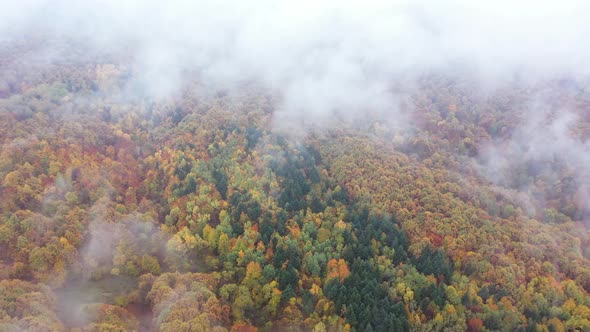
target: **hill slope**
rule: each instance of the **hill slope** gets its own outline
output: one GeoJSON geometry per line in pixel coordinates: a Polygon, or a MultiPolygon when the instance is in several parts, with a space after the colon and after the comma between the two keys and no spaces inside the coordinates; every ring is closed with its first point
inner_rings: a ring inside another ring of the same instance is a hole
{"type": "MultiPolygon", "coordinates": [[[[576,153],[526,154],[520,145],[526,133],[521,124],[531,119],[521,109],[533,96],[556,97],[556,108],[569,104],[580,120],[569,131],[572,142],[586,142],[588,135],[588,91],[559,82],[549,82],[541,86],[508,88],[488,97],[480,95],[459,77],[430,76],[423,78],[405,103],[410,124],[401,128],[387,125],[391,119],[382,114],[356,123],[313,128],[301,135],[275,129],[276,98],[251,87],[229,92],[205,92],[196,84],[180,96],[154,101],[142,98],[125,98],[125,66],[92,63],[66,66],[15,77],[3,88],[0,101],[0,274],[0,330],[66,331],[76,327],[85,330],[239,331],[264,330],[364,331],[421,330],[590,330],[590,235],[587,226],[588,207],[585,203],[586,169],[576,153]],[[497,168],[490,157],[511,161],[497,168]]],[[[561,117],[549,107],[540,122],[550,129],[561,117]]]]}

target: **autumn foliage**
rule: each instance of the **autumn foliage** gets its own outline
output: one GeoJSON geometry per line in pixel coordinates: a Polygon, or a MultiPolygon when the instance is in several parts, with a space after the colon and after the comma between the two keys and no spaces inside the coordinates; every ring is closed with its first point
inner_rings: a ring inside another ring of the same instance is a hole
{"type": "MultiPolygon", "coordinates": [[[[514,88],[483,99],[457,78],[432,76],[421,79],[407,106],[411,127],[400,131],[378,116],[345,128],[318,129],[299,139],[273,131],[275,98],[247,88],[242,95],[186,92],[172,99],[124,98],[120,95],[133,74],[127,66],[106,62],[57,67],[42,73],[28,73],[26,68],[15,68],[20,78],[0,98],[0,330],[69,331],[262,331],[285,330],[326,331],[459,331],[590,330],[590,234],[584,221],[588,213],[584,206],[585,188],[574,180],[572,166],[557,157],[545,163],[524,162],[510,167],[505,182],[493,183],[478,170],[485,146],[507,144],[519,119],[509,110],[523,104],[528,91],[514,88]],[[69,319],[68,304],[81,309],[80,320],[69,319]]],[[[570,93],[547,83],[563,103],[575,105],[581,120],[573,133],[580,141],[588,138],[588,92],[570,93]]]]}

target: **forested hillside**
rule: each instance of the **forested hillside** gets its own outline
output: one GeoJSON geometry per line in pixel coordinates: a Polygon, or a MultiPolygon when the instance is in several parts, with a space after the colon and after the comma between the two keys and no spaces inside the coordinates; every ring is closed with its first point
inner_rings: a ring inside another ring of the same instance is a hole
{"type": "MultiPolygon", "coordinates": [[[[175,97],[154,100],[127,93],[133,70],[115,62],[58,63],[35,72],[19,63],[12,51],[2,55],[9,71],[0,87],[0,331],[526,331],[590,330],[590,249],[588,185],[583,159],[565,149],[542,155],[527,153],[535,141],[522,150],[523,124],[531,119],[523,111],[530,100],[542,97],[551,101],[538,123],[559,123],[558,109],[568,105],[577,118],[574,124],[567,123],[568,139],[584,145],[590,134],[590,92],[578,83],[556,80],[533,86],[516,83],[484,96],[462,75],[427,75],[418,79],[402,105],[411,126],[392,127],[383,113],[347,124],[312,128],[296,133],[276,129],[277,97],[249,84],[232,91],[206,89],[202,84],[192,84],[175,97]]],[[[549,141],[556,131],[546,130],[549,141]]]]}
{"type": "Polygon", "coordinates": [[[293,1],[257,0],[14,0],[0,4],[0,332],[203,332],[280,332],[451,331],[590,332],[590,46],[590,1],[351,0],[293,1]]]}

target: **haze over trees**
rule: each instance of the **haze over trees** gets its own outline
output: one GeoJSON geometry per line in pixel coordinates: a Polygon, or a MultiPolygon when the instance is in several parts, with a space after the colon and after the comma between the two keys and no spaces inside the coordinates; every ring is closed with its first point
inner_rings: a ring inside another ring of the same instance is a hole
{"type": "MultiPolygon", "coordinates": [[[[501,6],[482,5],[483,16],[463,1],[446,1],[452,13],[438,5],[400,3],[271,5],[262,0],[239,5],[231,1],[217,4],[106,2],[102,5],[33,1],[6,7],[0,30],[0,331],[590,331],[590,153],[590,98],[587,50],[578,45],[589,24],[579,14],[586,5],[572,0],[551,6],[543,4],[518,21],[501,6]],[[504,46],[497,49],[473,42],[465,27],[504,46]],[[489,28],[487,21],[496,19],[514,28],[510,33],[489,28]],[[552,32],[537,20],[547,15],[561,28],[552,32]],[[542,38],[530,32],[526,24],[546,34],[542,38]]],[[[514,4],[513,13],[523,13],[523,7],[514,4]]]]}

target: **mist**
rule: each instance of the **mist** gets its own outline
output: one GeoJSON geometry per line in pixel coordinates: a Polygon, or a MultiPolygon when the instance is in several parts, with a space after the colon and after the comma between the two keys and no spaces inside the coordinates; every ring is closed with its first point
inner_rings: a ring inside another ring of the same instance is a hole
{"type": "MultiPolygon", "coordinates": [[[[282,133],[300,137],[312,128],[335,128],[376,118],[392,127],[406,129],[414,127],[406,108],[400,107],[416,89],[416,80],[432,72],[469,77],[475,91],[487,96],[516,82],[524,88],[546,80],[567,79],[583,87],[590,73],[590,45],[582,42],[590,31],[586,15],[590,7],[586,1],[572,0],[552,2],[522,1],[515,3],[506,0],[475,4],[467,0],[423,1],[306,1],[294,3],[262,0],[245,2],[232,0],[216,1],[69,1],[27,0],[5,5],[0,16],[0,42],[3,48],[35,42],[35,49],[0,64],[1,87],[18,85],[19,76],[14,67],[42,69],[57,64],[85,63],[97,58],[104,64],[115,63],[110,72],[128,74],[121,97],[137,100],[159,100],[173,98],[188,89],[235,91],[252,86],[266,94],[277,96],[272,115],[273,128],[282,133]]],[[[523,120],[508,142],[488,142],[481,150],[478,162],[483,175],[497,184],[507,187],[507,174],[516,156],[541,162],[557,154],[566,154],[577,178],[587,178],[589,171],[585,157],[588,147],[585,142],[571,136],[567,126],[576,120],[576,114],[567,109],[557,110],[556,121],[546,122],[548,98],[531,98],[525,109],[510,110],[520,113],[523,120]],[[550,135],[537,135],[543,130],[550,135]]],[[[531,188],[520,188],[529,193],[531,188]]]]}
{"type": "Polygon", "coordinates": [[[554,208],[559,205],[555,200],[559,194],[569,193],[573,202],[568,211],[574,220],[582,220],[588,224],[590,207],[588,200],[590,192],[590,161],[589,157],[590,146],[583,127],[585,123],[585,112],[566,102],[556,102],[558,96],[555,92],[539,91],[530,95],[529,100],[519,112],[522,119],[507,138],[492,140],[484,144],[480,149],[477,167],[481,174],[498,186],[515,189],[526,194],[530,202],[524,205],[531,215],[539,215],[542,211],[536,211],[532,204],[536,200],[537,206],[544,208],[554,208]]]}
{"type": "Polygon", "coordinates": [[[164,98],[176,94],[186,86],[187,81],[197,79],[217,89],[230,89],[253,83],[282,97],[276,113],[279,127],[292,127],[294,123],[330,123],[341,118],[349,121],[361,118],[368,112],[384,113],[397,118],[399,95],[392,86],[395,81],[410,85],[413,77],[433,71],[465,71],[492,87],[501,85],[518,77],[525,78],[564,76],[578,78],[588,75],[590,47],[580,42],[590,31],[585,14],[590,6],[587,2],[572,0],[553,2],[522,1],[518,3],[505,1],[483,4],[462,0],[449,0],[433,3],[426,1],[306,1],[294,3],[267,1],[109,1],[62,1],[29,0],[5,5],[0,18],[0,38],[5,44],[36,37],[42,40],[42,51],[36,53],[37,64],[42,54],[46,63],[67,59],[80,61],[97,54],[128,55],[134,75],[131,83],[142,92],[144,98],[164,98]]]}
{"type": "MultiPolygon", "coordinates": [[[[115,63],[110,72],[128,74],[120,98],[139,100],[160,100],[174,98],[188,89],[235,91],[250,87],[277,97],[272,116],[273,129],[284,134],[301,137],[313,128],[335,128],[377,119],[410,135],[414,124],[402,105],[415,90],[419,78],[432,72],[469,77],[473,90],[483,95],[489,95],[516,82],[524,88],[545,80],[568,79],[583,87],[590,73],[590,46],[582,42],[590,31],[586,15],[590,7],[586,1],[570,0],[555,2],[522,1],[515,3],[506,0],[475,4],[467,0],[423,1],[306,1],[294,3],[262,0],[245,2],[232,0],[216,1],[69,1],[28,0],[5,5],[0,16],[0,41],[4,48],[35,42],[35,49],[0,65],[3,81],[0,87],[16,85],[19,77],[15,64],[27,69],[36,68],[40,71],[55,64],[92,63],[92,58],[106,64],[115,63]]],[[[525,109],[510,110],[521,113],[523,120],[508,143],[490,142],[484,145],[477,161],[481,174],[499,185],[506,186],[506,178],[516,155],[541,161],[559,153],[566,153],[576,165],[576,176],[588,174],[588,164],[583,157],[588,149],[587,144],[570,136],[566,124],[575,121],[576,115],[566,109],[560,110],[556,120],[546,128],[547,98],[533,98],[525,109]],[[546,129],[550,136],[536,135],[546,129]]]]}

